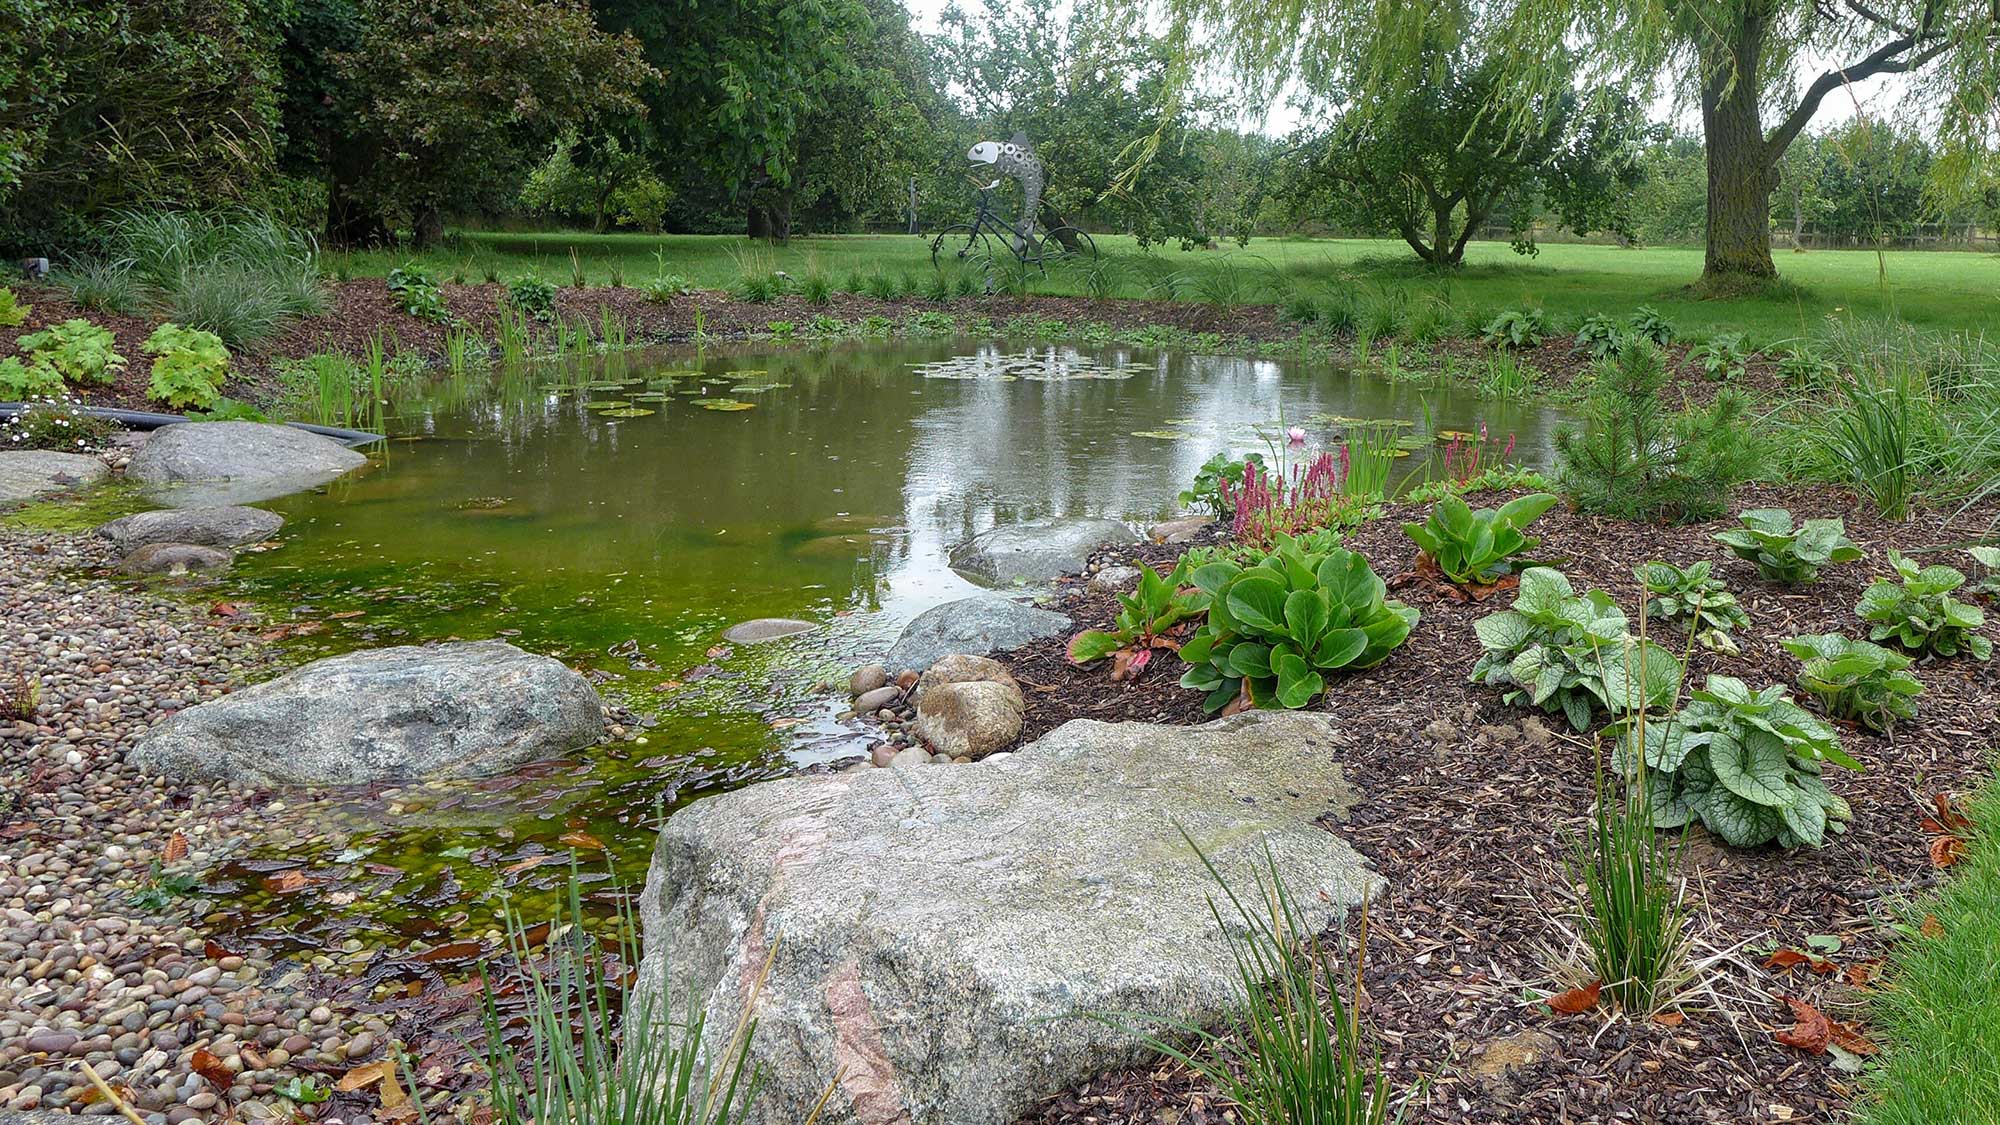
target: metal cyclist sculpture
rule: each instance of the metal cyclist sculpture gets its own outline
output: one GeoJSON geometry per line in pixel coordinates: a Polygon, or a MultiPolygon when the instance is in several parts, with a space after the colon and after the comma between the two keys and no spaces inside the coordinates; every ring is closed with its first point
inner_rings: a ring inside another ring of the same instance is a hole
{"type": "Polygon", "coordinates": [[[1046,275],[1048,262],[1075,259],[1094,260],[1098,254],[1091,236],[1072,225],[1060,224],[1037,237],[1035,229],[1046,179],[1045,166],[1035,154],[1025,134],[1017,132],[1006,142],[985,141],[970,147],[966,157],[975,169],[991,169],[991,179],[983,182],[979,176],[967,176],[979,193],[974,221],[948,226],[932,240],[933,263],[941,267],[948,261],[994,263],[1002,248],[1023,265],[1036,267],[1046,275]],[[992,195],[1006,177],[1016,180],[1023,194],[1019,216],[1009,223],[994,208],[992,195]]]}

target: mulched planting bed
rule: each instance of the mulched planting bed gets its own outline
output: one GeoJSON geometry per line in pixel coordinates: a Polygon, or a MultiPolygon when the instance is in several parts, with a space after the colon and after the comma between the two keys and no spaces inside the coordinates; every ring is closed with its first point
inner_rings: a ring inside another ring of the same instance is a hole
{"type": "MultiPolygon", "coordinates": [[[[1895,902],[1938,881],[1921,821],[1938,791],[1967,792],[1990,775],[1990,753],[2000,735],[1994,688],[2000,667],[1962,657],[1915,667],[1925,686],[1917,716],[1885,737],[1840,724],[1842,745],[1868,768],[1862,774],[1828,768],[1828,784],[1854,806],[1851,827],[1821,850],[1732,849],[1695,828],[1687,841],[1697,960],[1719,956],[1677,1021],[1631,1021],[1602,1008],[1556,1017],[1538,1000],[1585,980],[1564,927],[1563,862],[1593,803],[1592,749],[1559,717],[1511,707],[1465,678],[1479,651],[1471,622],[1512,602],[1511,592],[1463,605],[1409,587],[1396,593],[1424,615],[1406,645],[1375,669],[1336,678],[1314,707],[1332,716],[1345,747],[1343,763],[1363,798],[1339,833],[1372,859],[1391,886],[1371,912],[1363,1004],[1397,1097],[1410,1099],[1407,1121],[1554,1121],[1733,1122],[1842,1120],[1858,1086],[1829,1056],[1808,1055],[1771,1039],[1794,1022],[1781,996],[1801,997],[1836,1020],[1860,1020],[1867,990],[1844,981],[1849,970],[1862,977],[1889,949],[1895,902]],[[1764,957],[1779,946],[1804,949],[1809,935],[1838,936],[1831,974],[1765,968],[1764,957]]],[[[1693,650],[1691,679],[1719,671],[1757,686],[1793,682],[1799,664],[1777,641],[1796,632],[1865,635],[1852,607],[1872,577],[1888,572],[1886,552],[1962,541],[1987,527],[1995,512],[1924,513],[1902,525],[1871,518],[1851,495],[1827,489],[1749,488],[1737,495],[1734,508],[1787,507],[1798,517],[1842,516],[1866,560],[1829,568],[1815,585],[1774,588],[1709,537],[1735,518],[1672,529],[1552,511],[1536,523],[1538,557],[1559,565],[1578,590],[1604,588],[1636,622],[1640,587],[1631,570],[1648,559],[1713,560],[1752,618],[1737,656],[1693,650]]],[[[1178,662],[1168,660],[1129,686],[1068,663],[1056,638],[1006,658],[1029,695],[1029,739],[1071,718],[1187,723],[1204,721],[1196,693],[1176,687],[1178,662]]],[[[1050,1101],[1030,1122],[1204,1123],[1234,1120],[1218,1096],[1177,1065],[1160,1065],[1101,1076],[1050,1101]]],[[[1426,509],[1404,504],[1347,537],[1386,580],[1409,568],[1417,552],[1398,526],[1426,509]]],[[[1110,598],[1089,593],[1068,604],[1081,629],[1110,620],[1110,598]]],[[[1140,555],[1166,563],[1185,548],[1146,547],[1140,555]]],[[[1660,626],[1655,639],[1683,652],[1679,630],[1660,626]]],[[[1924,558],[1970,570],[1962,552],[1924,558]]]]}

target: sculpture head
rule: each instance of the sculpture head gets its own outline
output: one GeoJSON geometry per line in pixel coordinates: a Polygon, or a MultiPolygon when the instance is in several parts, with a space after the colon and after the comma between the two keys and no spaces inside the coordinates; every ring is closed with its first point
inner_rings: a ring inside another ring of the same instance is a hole
{"type": "Polygon", "coordinates": [[[996,165],[1001,155],[1001,146],[1000,142],[986,141],[974,145],[967,151],[967,158],[970,163],[977,165],[996,165]]]}

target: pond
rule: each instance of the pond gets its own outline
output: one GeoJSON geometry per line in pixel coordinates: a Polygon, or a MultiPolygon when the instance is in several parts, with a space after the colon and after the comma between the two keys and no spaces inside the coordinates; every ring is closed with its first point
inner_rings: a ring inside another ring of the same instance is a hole
{"type": "Polygon", "coordinates": [[[382,926],[432,942],[489,928],[496,889],[527,897],[562,876],[572,846],[601,870],[600,844],[623,880],[642,878],[658,817],[704,792],[864,753],[869,735],[837,716],[844,698],[815,692],[925,608],[978,590],[945,566],[950,545],[997,524],[1056,516],[1110,516],[1142,524],[1178,513],[1177,495],[1215,452],[1261,450],[1293,424],[1309,431],[1309,447],[1333,444],[1360,420],[1391,420],[1413,454],[1398,464],[1422,474],[1447,430],[1513,435],[1516,461],[1546,463],[1557,416],[1538,406],[1479,399],[1463,388],[1386,381],[1307,361],[1182,355],[1143,349],[949,340],[788,348],[773,345],[630,353],[573,364],[454,376],[402,394],[384,421],[393,438],[371,466],[323,490],[271,503],[289,521],[276,549],[243,555],[231,586],[288,622],[300,658],[364,646],[497,636],[590,670],[604,694],[644,717],[639,740],[486,782],[343,794],[258,860],[234,872],[226,923],[270,939],[344,936],[382,926]],[[346,886],[341,912],[259,890],[276,863],[302,863],[346,886]],[[755,617],[799,617],[825,624],[811,635],[755,647],[724,644],[728,625],[755,617]]]}

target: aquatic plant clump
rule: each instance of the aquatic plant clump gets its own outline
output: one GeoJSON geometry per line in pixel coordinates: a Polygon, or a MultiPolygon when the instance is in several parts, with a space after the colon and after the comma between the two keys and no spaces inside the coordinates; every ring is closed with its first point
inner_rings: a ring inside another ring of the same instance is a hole
{"type": "Polygon", "coordinates": [[[1140,367],[1128,364],[1107,365],[1079,356],[1048,350],[1037,350],[1008,355],[978,354],[913,365],[915,372],[925,378],[964,380],[990,379],[1053,382],[1083,379],[1122,380],[1134,377],[1140,373],[1140,367]]]}

